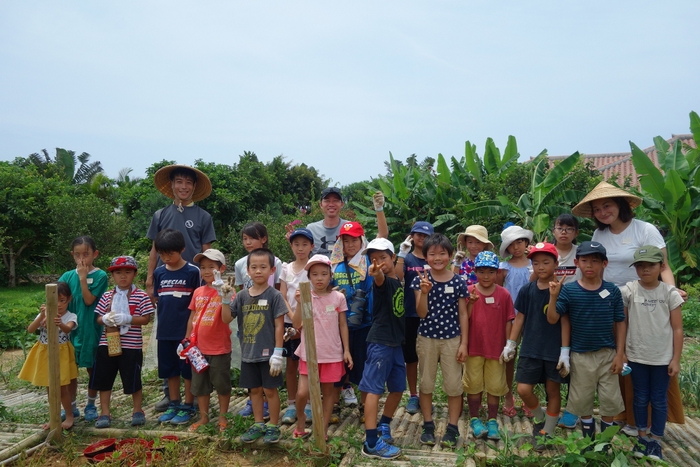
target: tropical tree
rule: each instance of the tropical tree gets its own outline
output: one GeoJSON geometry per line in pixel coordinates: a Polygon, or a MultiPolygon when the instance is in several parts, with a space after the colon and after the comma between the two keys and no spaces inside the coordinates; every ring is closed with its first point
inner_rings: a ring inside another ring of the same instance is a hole
{"type": "Polygon", "coordinates": [[[54,158],[52,159],[47,150],[43,149],[40,153],[33,153],[26,158],[27,162],[37,167],[38,171],[43,175],[50,177],[55,175],[64,180],[69,182],[74,185],[81,185],[90,182],[95,175],[103,172],[103,169],[99,161],[93,162],[88,162],[91,156],[86,151],[76,156],[75,151],[60,148],[56,148],[56,153],[54,158]]]}
{"type": "Polygon", "coordinates": [[[663,231],[668,232],[666,239],[668,258],[671,268],[678,282],[686,282],[700,273],[698,269],[698,259],[700,255],[700,247],[697,243],[700,236],[700,169],[700,118],[696,112],[690,112],[690,127],[696,147],[683,146],[678,139],[672,146],[660,136],[653,138],[661,171],[654,164],[648,156],[635,144],[631,142],[632,159],[635,169],[640,176],[639,180],[642,192],[643,206],[663,231]]]}

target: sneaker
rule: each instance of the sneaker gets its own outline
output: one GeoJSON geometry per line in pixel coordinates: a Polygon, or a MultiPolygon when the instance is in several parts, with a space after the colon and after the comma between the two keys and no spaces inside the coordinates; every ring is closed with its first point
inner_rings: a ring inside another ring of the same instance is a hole
{"type": "Polygon", "coordinates": [[[194,406],[190,404],[182,404],[178,408],[177,414],[169,422],[176,425],[184,424],[188,423],[194,416],[196,412],[194,406]]]}
{"type": "Polygon", "coordinates": [[[487,436],[488,431],[481,420],[475,417],[470,420],[470,426],[472,430],[475,439],[483,438],[487,436]]]}
{"type": "Polygon", "coordinates": [[[435,445],[434,426],[426,427],[424,424],[421,436],[419,441],[423,444],[431,446],[435,445]]]}
{"type": "Polygon", "coordinates": [[[162,399],[155,404],[154,409],[157,412],[165,412],[169,407],[170,402],[170,398],[168,396],[164,396],[162,399]]]}
{"type": "Polygon", "coordinates": [[[307,404],[304,409],[304,413],[306,417],[306,424],[308,424],[312,423],[312,413],[311,406],[308,404],[307,404]]]}
{"type": "Polygon", "coordinates": [[[579,421],[579,417],[567,411],[565,411],[563,415],[559,418],[558,425],[559,427],[571,429],[575,429],[579,421]]]}
{"type": "Polygon", "coordinates": [[[266,426],[261,423],[254,423],[242,436],[241,434],[240,440],[245,443],[251,443],[265,436],[266,432],[266,426]]]}
{"type": "Polygon", "coordinates": [[[377,430],[379,435],[379,438],[383,439],[386,443],[390,444],[394,444],[394,440],[391,434],[391,432],[390,425],[386,423],[382,423],[377,426],[377,430]]]}
{"type": "Polygon", "coordinates": [[[354,389],[350,386],[342,389],[342,396],[344,400],[345,405],[349,407],[358,405],[358,400],[355,393],[354,389]]]}
{"type": "Polygon", "coordinates": [[[284,424],[288,424],[290,425],[296,422],[297,416],[296,411],[296,407],[295,405],[291,405],[289,406],[288,406],[283,415],[281,419],[281,423],[284,424]]]}
{"type": "Polygon", "coordinates": [[[177,414],[179,410],[180,405],[179,401],[171,401],[167,409],[164,414],[159,417],[158,421],[161,423],[169,423],[177,414]]]}
{"type": "Polygon", "coordinates": [[[329,424],[338,424],[340,421],[341,410],[339,405],[335,404],[333,408],[331,416],[329,422],[329,424]]]}
{"type": "Polygon", "coordinates": [[[657,460],[663,460],[662,451],[662,447],[659,441],[654,439],[650,439],[647,443],[647,451],[646,453],[647,457],[657,460]]]}
{"type": "Polygon", "coordinates": [[[103,415],[98,417],[95,423],[95,428],[101,429],[105,428],[109,428],[111,425],[111,417],[108,415],[103,415]]]}
{"type": "Polygon", "coordinates": [[[263,440],[264,444],[275,444],[279,442],[280,438],[280,428],[277,426],[268,424],[265,428],[265,432],[263,440]]]}
{"type": "Polygon", "coordinates": [[[84,413],[84,417],[85,421],[91,422],[97,420],[98,416],[97,408],[94,404],[90,404],[85,406],[84,413]]]}
{"type": "Polygon", "coordinates": [[[540,432],[544,429],[545,421],[537,422],[533,419],[533,428],[532,435],[534,439],[538,436],[540,436],[540,432]]]}
{"type": "Polygon", "coordinates": [[[250,399],[248,399],[245,406],[241,409],[239,410],[238,415],[242,416],[243,417],[248,417],[253,415],[252,402],[250,399]]]}
{"type": "Polygon", "coordinates": [[[418,396],[410,396],[406,405],[406,412],[412,415],[418,413],[420,410],[420,400],[418,396]]]}
{"type": "Polygon", "coordinates": [[[488,439],[493,440],[500,440],[501,438],[499,432],[498,422],[494,419],[489,419],[491,420],[488,420],[486,425],[487,429],[487,435],[488,439]]]}
{"type": "Polygon", "coordinates": [[[551,436],[542,430],[535,436],[535,440],[533,448],[534,451],[540,453],[545,451],[552,438],[551,436]]]}
{"type": "Polygon", "coordinates": [[[264,402],[263,409],[263,419],[266,421],[270,419],[268,404],[267,402],[264,402]]]}
{"type": "Polygon", "coordinates": [[[447,427],[446,431],[442,438],[441,443],[441,447],[452,448],[456,446],[459,435],[459,431],[451,427],[447,427]]]}
{"type": "Polygon", "coordinates": [[[621,432],[629,437],[638,437],[639,435],[638,430],[633,426],[625,424],[621,429],[620,432],[621,432]]]}
{"type": "Polygon", "coordinates": [[[381,438],[379,438],[374,448],[369,448],[368,444],[364,442],[361,452],[363,456],[372,458],[385,459],[393,459],[401,455],[401,449],[395,446],[389,445],[386,441],[381,438]]]}
{"type": "Polygon", "coordinates": [[[634,455],[635,457],[640,458],[647,456],[648,452],[648,444],[650,440],[646,439],[642,437],[637,437],[635,445],[633,449],[634,455]]]}
{"type": "Polygon", "coordinates": [[[138,426],[145,425],[146,421],[145,413],[142,411],[138,412],[133,412],[132,417],[131,426],[138,426]]]}

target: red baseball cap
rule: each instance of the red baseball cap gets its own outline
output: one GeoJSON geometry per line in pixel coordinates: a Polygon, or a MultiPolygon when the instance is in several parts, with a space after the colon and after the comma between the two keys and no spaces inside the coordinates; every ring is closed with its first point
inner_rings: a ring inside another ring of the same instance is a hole
{"type": "Polygon", "coordinates": [[[340,228],[339,235],[340,236],[344,235],[348,235],[352,237],[362,237],[365,233],[363,228],[359,222],[350,221],[342,224],[340,228]]]}
{"type": "Polygon", "coordinates": [[[530,259],[534,254],[539,253],[547,253],[553,256],[557,261],[559,256],[556,248],[553,244],[546,242],[539,242],[534,245],[530,246],[530,250],[527,256],[530,259]]]}

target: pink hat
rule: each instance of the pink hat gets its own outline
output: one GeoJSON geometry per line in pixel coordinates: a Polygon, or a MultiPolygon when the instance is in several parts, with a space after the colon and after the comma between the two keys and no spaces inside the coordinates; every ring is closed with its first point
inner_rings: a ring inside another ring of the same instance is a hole
{"type": "Polygon", "coordinates": [[[313,264],[322,264],[326,265],[330,268],[331,267],[331,263],[330,259],[326,256],[321,254],[316,254],[311,257],[306,264],[304,269],[308,271],[313,264]]]}

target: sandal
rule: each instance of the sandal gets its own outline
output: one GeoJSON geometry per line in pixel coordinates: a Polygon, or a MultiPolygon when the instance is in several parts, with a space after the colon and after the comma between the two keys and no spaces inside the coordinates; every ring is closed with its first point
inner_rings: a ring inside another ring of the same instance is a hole
{"type": "Polygon", "coordinates": [[[296,428],[293,432],[293,438],[298,439],[303,439],[308,438],[311,434],[311,430],[309,429],[305,429],[302,431],[297,431],[296,428]]]}
{"type": "Polygon", "coordinates": [[[534,414],[523,404],[521,407],[525,416],[529,418],[533,418],[534,416],[534,414]]]}
{"type": "Polygon", "coordinates": [[[227,429],[228,425],[227,422],[225,422],[219,421],[217,427],[218,425],[218,428],[219,432],[223,432],[227,429]]]}
{"type": "Polygon", "coordinates": [[[188,428],[188,432],[194,433],[195,432],[201,427],[205,425],[206,425],[206,423],[199,421],[194,423],[188,428]]]}
{"type": "Polygon", "coordinates": [[[516,416],[517,414],[516,408],[513,406],[514,407],[509,407],[503,406],[502,409],[502,414],[506,416],[511,418],[516,416]]]}

